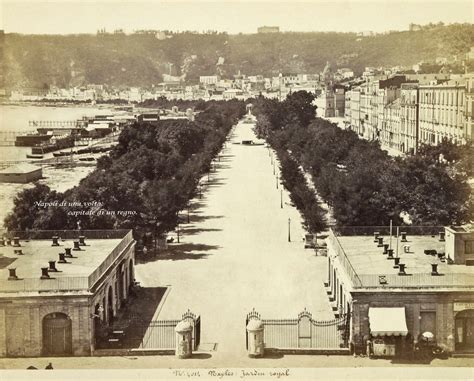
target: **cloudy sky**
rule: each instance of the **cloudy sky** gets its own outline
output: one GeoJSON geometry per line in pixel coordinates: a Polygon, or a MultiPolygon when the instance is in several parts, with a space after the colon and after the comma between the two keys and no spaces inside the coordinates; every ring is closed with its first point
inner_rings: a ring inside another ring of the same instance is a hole
{"type": "Polygon", "coordinates": [[[278,25],[282,31],[367,31],[406,30],[410,22],[424,24],[441,21],[445,23],[464,22],[473,23],[473,0],[363,0],[314,0],[298,1],[234,0],[204,1],[158,0],[152,1],[78,0],[0,0],[0,29],[9,32],[45,34],[95,33],[99,28],[105,28],[109,31],[119,28],[129,32],[139,29],[195,30],[199,31],[210,30],[226,31],[230,33],[255,33],[258,26],[267,25],[278,25]]]}

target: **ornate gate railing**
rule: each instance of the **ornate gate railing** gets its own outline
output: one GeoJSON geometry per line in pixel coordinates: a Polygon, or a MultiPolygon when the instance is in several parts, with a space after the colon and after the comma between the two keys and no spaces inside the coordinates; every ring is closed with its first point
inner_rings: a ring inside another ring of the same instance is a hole
{"type": "MultiPolygon", "coordinates": [[[[247,315],[246,322],[246,326],[251,319],[256,319],[261,320],[264,325],[264,342],[266,348],[283,349],[326,349],[330,350],[334,349],[349,348],[350,314],[346,314],[336,319],[324,321],[318,321],[313,319],[312,314],[305,309],[305,310],[298,314],[298,318],[294,319],[261,319],[259,313],[254,310],[247,315]]],[[[248,349],[248,338],[247,336],[246,344],[248,349]]]]}
{"type": "Polygon", "coordinates": [[[200,316],[197,316],[189,310],[183,314],[181,320],[154,320],[147,323],[136,320],[134,323],[141,327],[143,333],[141,343],[138,349],[175,349],[176,343],[176,337],[175,328],[178,323],[183,320],[189,321],[193,327],[192,337],[193,345],[193,350],[197,350],[200,343],[200,337],[201,321],[200,316]]]}

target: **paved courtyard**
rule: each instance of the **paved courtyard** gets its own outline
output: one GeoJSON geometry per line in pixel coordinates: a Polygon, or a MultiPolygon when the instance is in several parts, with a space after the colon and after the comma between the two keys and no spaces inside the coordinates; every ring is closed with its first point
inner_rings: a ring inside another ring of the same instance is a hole
{"type": "Polygon", "coordinates": [[[313,250],[305,250],[302,235],[301,218],[297,210],[289,205],[288,194],[283,190],[283,210],[280,206],[281,185],[277,188],[268,149],[263,145],[247,145],[235,144],[247,139],[256,139],[252,131],[253,124],[240,122],[236,127],[231,140],[223,151],[221,160],[216,164],[216,171],[211,173],[210,182],[204,189],[202,199],[194,200],[195,208],[191,214],[190,224],[181,225],[180,245],[186,253],[138,265],[136,269],[137,279],[145,286],[157,286],[170,285],[171,289],[155,319],[177,319],[188,309],[202,316],[201,343],[217,343],[217,351],[212,356],[235,359],[237,365],[239,357],[245,357],[245,315],[254,308],[265,318],[295,318],[304,308],[313,313],[314,319],[325,320],[334,318],[323,287],[326,271],[326,258],[316,256],[313,250]],[[288,217],[290,221],[291,242],[288,242],[288,217]]]}

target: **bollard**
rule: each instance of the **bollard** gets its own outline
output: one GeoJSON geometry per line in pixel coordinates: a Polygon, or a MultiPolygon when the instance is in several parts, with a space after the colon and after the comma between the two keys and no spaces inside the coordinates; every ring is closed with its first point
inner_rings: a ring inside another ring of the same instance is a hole
{"type": "Polygon", "coordinates": [[[264,353],[264,326],[261,320],[255,319],[251,319],[248,323],[246,328],[248,337],[248,356],[252,358],[263,357],[264,353]]]}
{"type": "Polygon", "coordinates": [[[176,357],[181,359],[190,358],[192,355],[192,336],[193,326],[189,321],[183,320],[179,322],[175,328],[176,336],[176,344],[175,353],[176,357]]]}

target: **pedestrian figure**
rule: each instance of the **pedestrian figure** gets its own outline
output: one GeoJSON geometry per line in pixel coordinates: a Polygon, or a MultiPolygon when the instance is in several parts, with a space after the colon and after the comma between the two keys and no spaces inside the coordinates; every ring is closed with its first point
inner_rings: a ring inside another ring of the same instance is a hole
{"type": "Polygon", "coordinates": [[[51,362],[44,368],[47,369],[53,369],[52,363],[51,362]]]}

